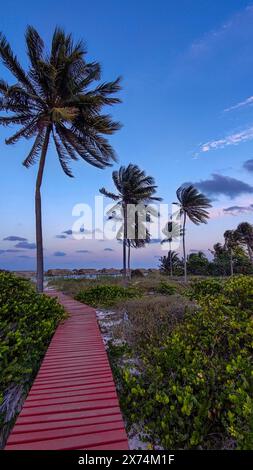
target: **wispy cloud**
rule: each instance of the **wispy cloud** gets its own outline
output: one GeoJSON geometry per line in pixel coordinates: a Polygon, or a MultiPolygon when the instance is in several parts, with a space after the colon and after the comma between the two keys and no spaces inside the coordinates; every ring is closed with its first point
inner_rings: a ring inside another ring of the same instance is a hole
{"type": "Polygon", "coordinates": [[[235,216],[243,214],[252,213],[253,211],[253,204],[249,204],[248,206],[244,206],[236,205],[228,207],[223,209],[224,214],[228,215],[232,215],[235,216]]]}
{"type": "Polygon", "coordinates": [[[31,243],[24,241],[25,242],[20,242],[15,245],[16,248],[29,249],[34,249],[36,248],[36,244],[35,243],[31,243]]]}
{"type": "Polygon", "coordinates": [[[52,254],[57,257],[61,257],[66,256],[66,253],[65,252],[57,251],[52,254]]]}
{"type": "Polygon", "coordinates": [[[236,145],[253,139],[253,126],[239,132],[233,133],[223,138],[216,140],[212,140],[200,145],[200,153],[206,153],[212,150],[215,150],[227,147],[227,146],[236,145]]]}
{"type": "Polygon", "coordinates": [[[4,251],[7,253],[15,253],[20,252],[23,250],[15,249],[8,249],[4,251]]]}
{"type": "Polygon", "coordinates": [[[16,236],[9,236],[5,238],[2,240],[7,241],[18,241],[23,242],[27,241],[27,239],[22,237],[16,236]]]}
{"type": "Polygon", "coordinates": [[[215,50],[220,49],[223,44],[227,44],[235,41],[244,43],[245,39],[245,30],[250,34],[252,33],[253,5],[248,5],[247,7],[233,14],[224,22],[218,27],[209,31],[199,38],[194,41],[187,50],[187,56],[191,59],[195,59],[206,58],[208,54],[215,50]]]}
{"type": "Polygon", "coordinates": [[[243,101],[240,102],[225,109],[224,108],[224,112],[228,112],[242,108],[246,106],[252,105],[253,103],[253,96],[251,96],[249,97],[243,101]]]}

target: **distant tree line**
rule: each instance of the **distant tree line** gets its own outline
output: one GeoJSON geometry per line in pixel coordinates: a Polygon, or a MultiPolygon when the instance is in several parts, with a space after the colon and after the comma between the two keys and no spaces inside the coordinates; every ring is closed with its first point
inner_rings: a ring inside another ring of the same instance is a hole
{"type": "MultiPolygon", "coordinates": [[[[186,268],[188,274],[204,276],[227,276],[235,274],[253,274],[253,226],[247,222],[241,222],[235,230],[227,230],[224,234],[224,243],[215,243],[212,250],[209,250],[213,256],[211,261],[202,251],[192,252],[186,258],[186,268]]],[[[184,260],[179,257],[178,253],[170,249],[166,255],[161,257],[159,267],[161,272],[170,275],[180,276],[184,274],[184,260]]]]}

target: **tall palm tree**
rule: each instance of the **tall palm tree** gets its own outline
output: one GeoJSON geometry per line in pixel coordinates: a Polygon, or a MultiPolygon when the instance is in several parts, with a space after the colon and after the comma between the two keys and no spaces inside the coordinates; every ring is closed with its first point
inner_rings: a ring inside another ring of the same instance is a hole
{"type": "Polygon", "coordinates": [[[253,262],[253,227],[250,223],[246,222],[243,222],[238,225],[236,232],[238,236],[241,243],[247,247],[249,257],[251,261],[252,264],[253,262]]]}
{"type": "Polygon", "coordinates": [[[116,202],[116,206],[120,208],[122,215],[123,224],[122,228],[123,236],[123,276],[126,281],[127,275],[127,261],[126,254],[128,235],[128,228],[135,223],[133,220],[128,221],[128,205],[136,205],[142,202],[144,209],[150,203],[156,201],[161,201],[161,198],[155,196],[157,188],[154,178],[146,175],[145,171],[141,170],[137,165],[130,164],[126,167],[122,165],[119,170],[112,173],[112,179],[117,191],[116,193],[109,192],[105,188],[101,188],[100,192],[107,197],[108,197],[116,202]]]}
{"type": "Polygon", "coordinates": [[[174,203],[179,206],[180,215],[183,216],[183,251],[184,271],[184,275],[185,283],[187,280],[187,261],[186,257],[185,234],[186,222],[187,218],[196,225],[203,223],[207,223],[209,216],[207,209],[212,207],[210,200],[196,188],[192,185],[178,187],[176,193],[178,202],[174,203]]]}
{"type": "Polygon", "coordinates": [[[73,176],[69,166],[69,162],[79,157],[88,163],[99,168],[107,167],[115,157],[115,153],[105,136],[111,135],[120,128],[119,123],[112,120],[110,115],[102,113],[102,108],[106,105],[112,105],[120,100],[113,95],[120,90],[120,79],[106,83],[101,83],[94,87],[92,82],[100,80],[100,65],[96,62],[88,62],[85,57],[86,50],[82,42],[74,43],[71,35],[65,33],[62,29],[56,28],[53,34],[50,51],[45,51],[44,42],[36,30],[32,27],[28,27],[25,35],[29,65],[27,72],[23,69],[4,36],[0,33],[0,59],[16,80],[14,84],[10,85],[4,81],[0,80],[0,109],[7,114],[0,118],[0,125],[18,125],[19,129],[10,137],[6,140],[6,144],[14,144],[23,138],[28,139],[34,139],[31,149],[23,163],[25,167],[29,167],[38,161],[38,168],[35,197],[37,264],[37,288],[39,292],[43,291],[43,242],[42,237],[41,188],[47,152],[50,140],[53,140],[61,166],[66,175],[73,176]]]}
{"type": "Polygon", "coordinates": [[[234,273],[233,266],[233,258],[234,250],[238,244],[238,235],[236,231],[234,230],[227,230],[224,232],[225,248],[228,250],[230,262],[230,274],[232,277],[234,273]]]}
{"type": "MultiPolygon", "coordinates": [[[[169,243],[169,246],[168,257],[171,257],[174,252],[172,249],[171,245],[173,241],[178,239],[182,236],[183,232],[181,228],[179,223],[171,220],[169,221],[168,221],[165,228],[163,232],[166,236],[166,238],[162,240],[161,244],[168,243],[169,243]]],[[[172,259],[170,259],[170,275],[172,278],[173,274],[173,266],[172,259]]]]}

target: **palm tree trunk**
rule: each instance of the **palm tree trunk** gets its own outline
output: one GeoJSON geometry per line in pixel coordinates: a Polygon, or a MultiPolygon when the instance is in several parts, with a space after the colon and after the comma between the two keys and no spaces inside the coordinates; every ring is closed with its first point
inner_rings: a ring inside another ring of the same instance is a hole
{"type": "Polygon", "coordinates": [[[127,274],[126,261],[126,253],[127,235],[127,217],[126,208],[124,204],[123,209],[123,222],[124,226],[123,241],[123,274],[124,284],[126,285],[127,274]]]}
{"type": "Polygon", "coordinates": [[[131,277],[131,269],[130,265],[131,251],[131,246],[129,242],[128,247],[128,276],[130,281],[131,277]]]}
{"type": "Polygon", "coordinates": [[[35,207],[36,229],[36,237],[37,259],[37,292],[43,292],[44,271],[43,248],[42,224],[41,201],[41,194],[40,190],[42,182],[45,163],[46,156],[48,147],[51,129],[51,126],[48,126],[45,137],[41,152],[41,154],[36,182],[35,201],[35,207]]]}
{"type": "Polygon", "coordinates": [[[170,277],[174,276],[173,275],[172,260],[171,244],[171,243],[170,241],[169,245],[170,249],[170,277]]]}
{"type": "Polygon", "coordinates": [[[185,234],[186,218],[186,214],[184,211],[183,222],[183,249],[184,267],[184,281],[187,282],[187,264],[186,255],[185,238],[185,234]]]}

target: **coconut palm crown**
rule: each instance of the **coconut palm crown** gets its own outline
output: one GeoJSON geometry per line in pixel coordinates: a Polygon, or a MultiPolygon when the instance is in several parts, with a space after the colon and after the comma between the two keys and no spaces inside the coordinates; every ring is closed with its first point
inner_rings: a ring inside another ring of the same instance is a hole
{"type": "Polygon", "coordinates": [[[185,232],[186,220],[187,218],[196,225],[203,223],[207,223],[207,219],[209,218],[208,208],[212,207],[211,202],[205,195],[198,191],[198,189],[192,185],[183,185],[177,189],[176,193],[178,201],[176,203],[179,207],[180,214],[183,216],[183,225],[182,229],[183,237],[183,246],[184,268],[184,272],[185,282],[187,279],[187,262],[186,257],[185,236],[185,232]]]}
{"type": "Polygon", "coordinates": [[[81,158],[93,165],[102,168],[110,163],[115,157],[114,151],[104,136],[112,134],[120,127],[119,123],[113,121],[109,115],[100,113],[103,107],[120,101],[113,95],[120,90],[120,78],[108,83],[104,83],[92,88],[92,84],[100,79],[101,71],[98,62],[87,62],[85,58],[86,50],[82,42],[74,43],[71,35],[67,35],[63,30],[56,28],[52,38],[51,49],[49,53],[45,49],[43,41],[36,30],[30,26],[26,32],[27,53],[29,60],[29,69],[26,71],[22,68],[5,37],[0,34],[0,57],[3,63],[16,79],[16,83],[9,85],[4,81],[0,80],[0,110],[12,114],[0,117],[0,125],[19,125],[18,131],[6,140],[6,144],[14,144],[23,138],[27,139],[34,138],[33,146],[23,163],[27,168],[36,162],[45,143],[52,136],[61,166],[68,176],[73,176],[69,167],[69,161],[81,158]]]}

